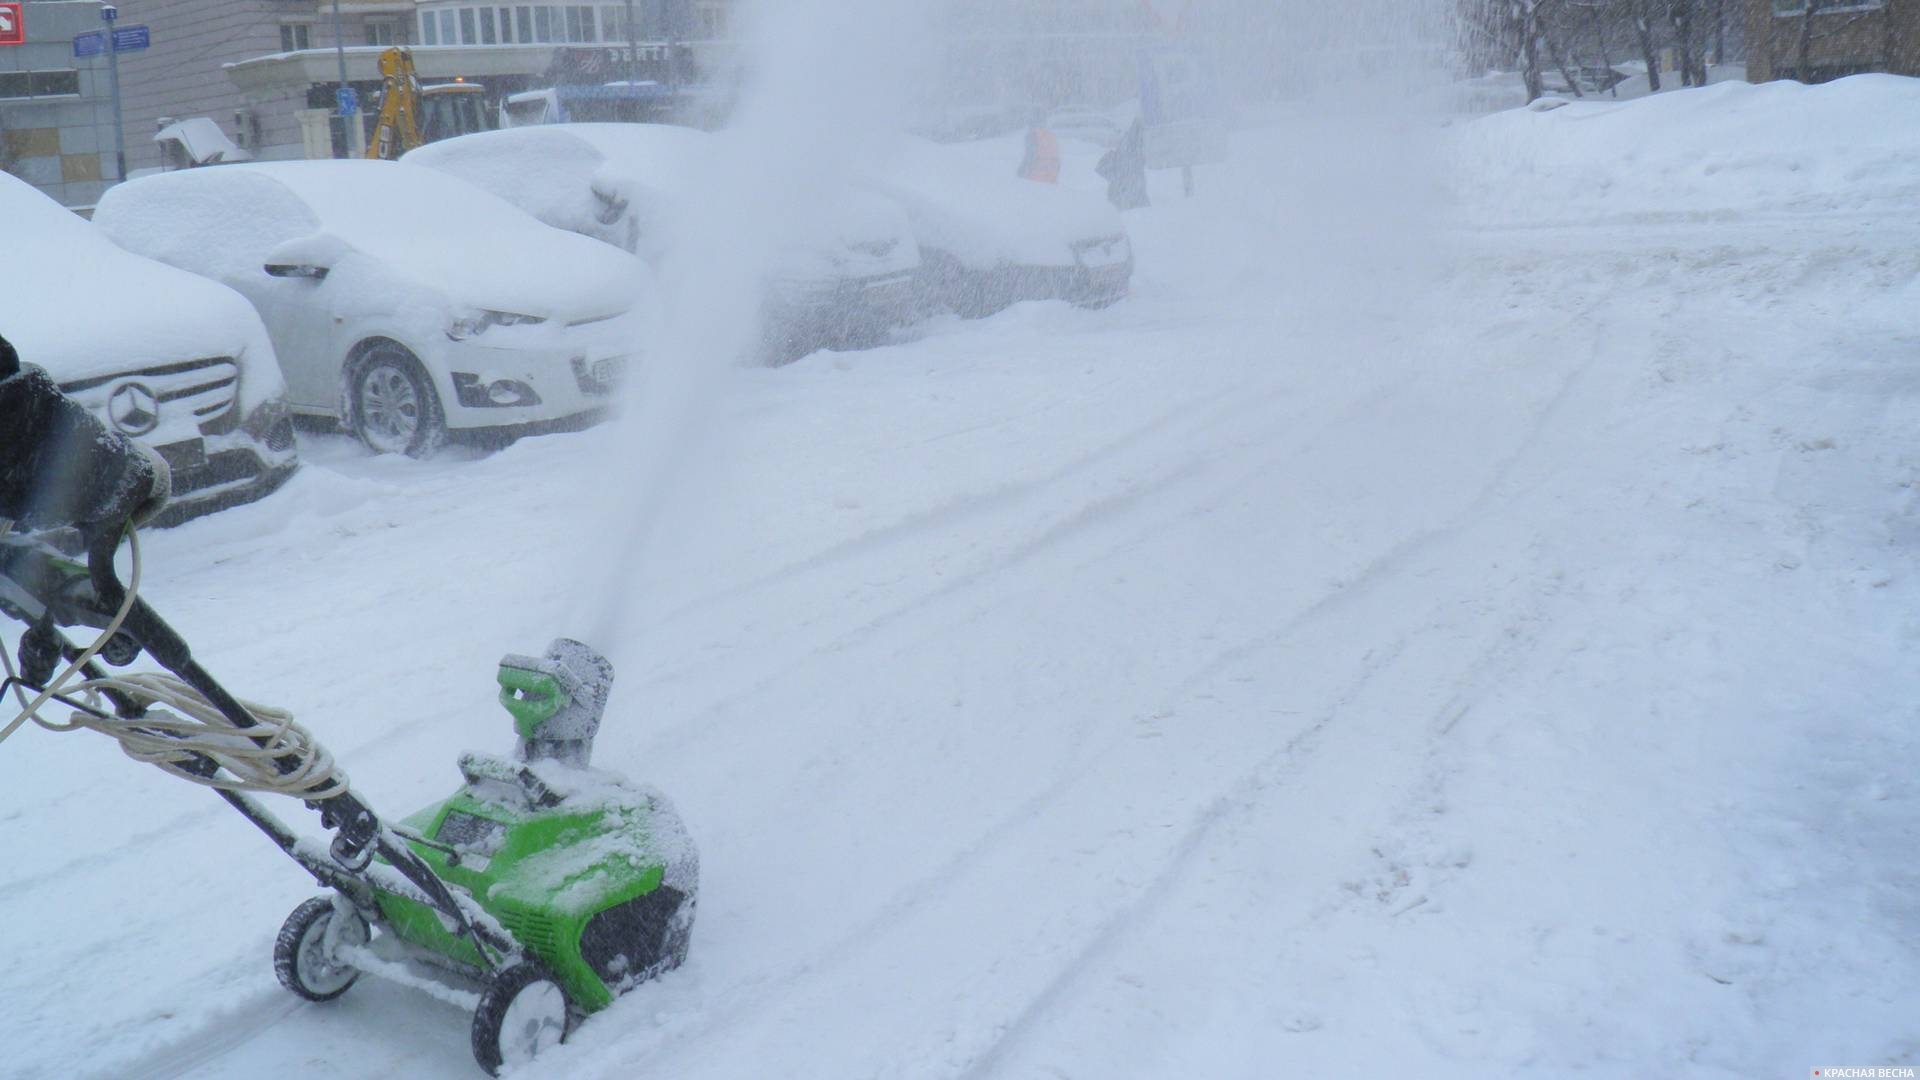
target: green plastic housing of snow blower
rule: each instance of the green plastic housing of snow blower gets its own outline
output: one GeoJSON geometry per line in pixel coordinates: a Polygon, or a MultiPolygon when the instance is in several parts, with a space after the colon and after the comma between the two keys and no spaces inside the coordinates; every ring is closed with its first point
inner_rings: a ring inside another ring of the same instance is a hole
{"type": "MultiPolygon", "coordinates": [[[[697,886],[697,861],[676,813],[659,793],[599,771],[468,754],[459,763],[467,783],[452,796],[407,818],[404,824],[424,840],[408,842],[444,881],[465,891],[550,972],[580,1012],[598,1012],[628,988],[679,965],[686,955],[697,886]]],[[[375,898],[389,930],[405,942],[483,975],[487,967],[472,942],[449,931],[436,911],[415,900],[376,889],[375,898]]]]}

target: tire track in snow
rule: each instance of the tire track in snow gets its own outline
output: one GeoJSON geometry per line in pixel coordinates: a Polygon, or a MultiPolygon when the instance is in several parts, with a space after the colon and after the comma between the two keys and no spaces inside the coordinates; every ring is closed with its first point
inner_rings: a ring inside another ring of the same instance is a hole
{"type": "MultiPolygon", "coordinates": [[[[649,1059],[694,1045],[701,1035],[753,1014],[801,979],[843,966],[930,901],[944,896],[985,858],[1005,851],[1023,827],[1073,793],[1093,787],[1110,790],[1099,767],[1133,748],[1123,741],[1108,746],[1011,810],[931,873],[893,894],[880,908],[779,976],[753,984],[752,994],[702,1018],[703,1022],[673,1031],[649,1059]]],[[[1389,646],[1367,654],[1360,669],[1312,724],[1295,732],[1285,743],[1221,786],[1189,820],[1179,840],[1161,856],[1145,860],[1165,868],[1087,932],[1072,957],[1008,1023],[994,1045],[1036,1022],[1050,1002],[1069,992],[1081,972],[1110,944],[1136,924],[1235,808],[1245,805],[1253,793],[1308,763],[1303,756],[1340,713],[1400,656],[1409,637],[1404,633],[1389,646]]],[[[1592,355],[1558,383],[1546,404],[1537,411],[1520,446],[1499,460],[1486,481],[1441,525],[1405,539],[1368,563],[1349,585],[1325,593],[1294,615],[1280,631],[1260,636],[1220,654],[1178,681],[1169,700],[1180,701],[1217,675],[1287,641],[1304,636],[1342,610],[1371,596],[1412,564],[1458,539],[1467,523],[1478,520],[1558,414],[1593,359],[1592,355]]],[[[1267,472],[1273,462],[1264,460],[1220,487],[1218,499],[1267,472]]],[[[982,1076],[999,1057],[990,1046],[975,1067],[957,1075],[982,1076]]],[[[1184,759],[1204,763],[1208,747],[1199,744],[1186,750],[1184,759]]],[[[890,613],[875,625],[888,625],[911,613],[911,608],[890,613]]],[[[1109,557],[1110,549],[1074,565],[1081,569],[1109,557]]],[[[935,602],[948,590],[919,599],[912,609],[935,602]]],[[[1140,532],[1143,539],[1166,526],[1161,522],[1140,532]]],[[[1184,503],[1172,516],[1185,517],[1192,507],[1184,503]]]]}

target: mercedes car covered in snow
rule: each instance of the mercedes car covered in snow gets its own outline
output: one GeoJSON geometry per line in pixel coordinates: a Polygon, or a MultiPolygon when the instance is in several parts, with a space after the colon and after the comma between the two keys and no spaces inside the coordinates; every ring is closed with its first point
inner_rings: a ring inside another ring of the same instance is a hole
{"type": "MultiPolygon", "coordinates": [[[[581,123],[539,126],[477,134],[422,147],[402,160],[447,173],[493,192],[550,225],[599,239],[659,263],[673,239],[668,223],[694,200],[709,196],[699,181],[727,136],[660,124],[581,123]]],[[[833,194],[798,226],[799,240],[777,252],[768,276],[763,331],[772,358],[792,358],[818,345],[863,345],[912,320],[920,255],[905,213],[896,203],[873,191],[848,185],[833,194]]]]}
{"type": "Polygon", "coordinates": [[[262,497],[277,488],[298,466],[295,439],[281,377],[266,330],[247,302],[228,288],[118,249],[81,218],[20,180],[0,172],[0,219],[5,221],[7,257],[0,261],[0,330],[26,362],[46,369],[63,391],[88,406],[114,429],[151,447],[172,469],[173,498],[153,523],[165,525],[262,497]]]}
{"type": "Polygon", "coordinates": [[[923,256],[922,289],[925,300],[968,317],[985,317],[1019,301],[1060,299],[1085,307],[1103,307],[1127,295],[1134,268],[1133,249],[1119,213],[1099,193],[1074,187],[1026,180],[1016,176],[1017,138],[945,145],[909,136],[900,140],[893,158],[872,183],[906,209],[923,256]]]}
{"type": "Polygon", "coordinates": [[[508,436],[583,426],[604,414],[658,313],[651,275],[640,259],[545,225],[498,198],[444,174],[390,162],[355,160],[243,164],[147,177],[110,189],[96,211],[95,224],[122,247],[229,285],[253,303],[271,334],[296,412],[337,419],[376,452],[428,453],[450,435],[508,436]]]}

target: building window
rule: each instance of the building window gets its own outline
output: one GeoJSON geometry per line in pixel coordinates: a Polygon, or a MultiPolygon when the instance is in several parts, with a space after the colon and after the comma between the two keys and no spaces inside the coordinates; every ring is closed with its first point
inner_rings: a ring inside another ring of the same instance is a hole
{"type": "Polygon", "coordinates": [[[513,12],[512,8],[499,8],[498,12],[500,41],[505,44],[511,44],[515,42],[513,12]]]}
{"type": "Polygon", "coordinates": [[[469,45],[478,43],[475,9],[469,8],[459,9],[460,36],[459,40],[461,44],[469,45]]]}
{"type": "Polygon", "coordinates": [[[480,44],[492,45],[498,43],[496,17],[496,10],[490,6],[479,10],[480,44]]]}
{"type": "Polygon", "coordinates": [[[80,91],[78,73],[74,70],[52,70],[30,72],[31,94],[36,97],[59,96],[77,96],[80,91]]]}
{"type": "Polygon", "coordinates": [[[554,41],[553,10],[550,6],[541,6],[534,9],[536,24],[536,41],[543,43],[549,43],[554,41]]]}
{"type": "Polygon", "coordinates": [[[21,72],[0,72],[0,99],[38,97],[75,96],[79,94],[79,80],[77,71],[68,69],[21,72]]]}
{"type": "Polygon", "coordinates": [[[611,42],[623,42],[628,40],[628,33],[625,26],[624,9],[619,7],[604,7],[600,9],[604,40],[611,42]]]}
{"type": "Polygon", "coordinates": [[[310,25],[302,23],[290,23],[279,25],[281,52],[292,52],[310,49],[310,25]]]}
{"type": "Polygon", "coordinates": [[[456,17],[455,12],[450,9],[442,9],[438,14],[440,44],[448,45],[458,44],[458,40],[455,21],[456,17]]]}
{"type": "Polygon", "coordinates": [[[420,17],[420,28],[421,40],[424,45],[439,45],[438,21],[434,12],[421,12],[420,17]]]}
{"type": "Polygon", "coordinates": [[[366,44],[372,46],[390,46],[404,43],[401,38],[400,25],[396,20],[369,20],[365,25],[366,44]]]}
{"type": "Polygon", "coordinates": [[[516,21],[517,39],[522,43],[530,43],[536,40],[534,36],[532,10],[531,6],[520,6],[515,9],[516,13],[516,21]]]}

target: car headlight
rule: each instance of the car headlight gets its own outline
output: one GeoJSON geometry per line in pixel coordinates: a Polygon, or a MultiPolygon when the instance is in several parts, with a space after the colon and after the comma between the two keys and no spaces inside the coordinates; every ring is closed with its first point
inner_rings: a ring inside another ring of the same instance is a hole
{"type": "Polygon", "coordinates": [[[448,328],[447,333],[450,338],[457,341],[474,337],[495,326],[534,325],[546,322],[544,317],[490,310],[485,310],[476,314],[456,319],[448,328]]]}

